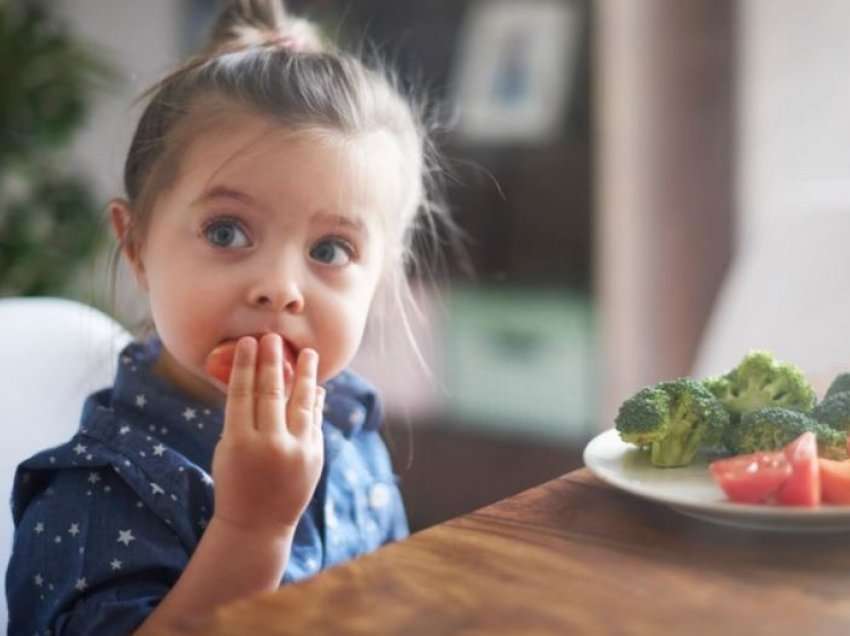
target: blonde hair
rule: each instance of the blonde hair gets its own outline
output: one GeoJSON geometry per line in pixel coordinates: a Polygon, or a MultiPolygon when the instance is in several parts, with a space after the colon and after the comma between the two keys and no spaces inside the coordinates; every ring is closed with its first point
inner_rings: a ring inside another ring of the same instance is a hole
{"type": "Polygon", "coordinates": [[[410,168],[402,172],[411,176],[410,195],[398,213],[397,227],[398,246],[385,268],[384,298],[378,302],[396,301],[404,328],[418,358],[423,362],[410,327],[406,307],[413,302],[407,275],[412,268],[430,270],[417,256],[423,249],[436,257],[446,236],[457,232],[442,198],[442,167],[425,122],[425,106],[404,93],[396,77],[381,65],[368,65],[356,54],[342,51],[325,41],[312,23],[289,14],[281,0],[234,0],[226,4],[214,25],[207,47],[147,91],[144,96],[149,98],[131,143],[124,169],[124,183],[132,215],[126,243],[132,244],[144,238],[156,196],[171,185],[185,149],[198,133],[215,125],[222,113],[237,106],[271,118],[286,129],[335,131],[347,136],[386,130],[395,137],[410,168]]]}

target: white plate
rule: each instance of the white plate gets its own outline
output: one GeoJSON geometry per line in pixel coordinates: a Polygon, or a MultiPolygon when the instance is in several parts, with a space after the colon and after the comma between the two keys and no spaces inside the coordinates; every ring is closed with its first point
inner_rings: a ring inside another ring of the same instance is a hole
{"type": "Polygon", "coordinates": [[[715,523],[754,529],[790,532],[815,532],[850,531],[850,506],[826,505],[813,509],[760,505],[739,504],[729,501],[712,479],[708,470],[708,459],[698,456],[690,466],[677,468],[657,468],[650,464],[648,454],[629,444],[622,442],[617,431],[611,428],[592,439],[584,450],[583,459],[590,471],[604,482],[629,493],[664,504],[681,513],[715,523]]]}

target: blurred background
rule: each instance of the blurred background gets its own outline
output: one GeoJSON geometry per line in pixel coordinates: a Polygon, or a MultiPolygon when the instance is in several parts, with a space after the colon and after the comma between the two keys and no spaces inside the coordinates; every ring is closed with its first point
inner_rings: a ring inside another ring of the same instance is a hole
{"type": "MultiPolygon", "coordinates": [[[[763,347],[800,365],[817,382],[844,368],[850,356],[838,337],[850,317],[844,298],[850,223],[850,85],[843,76],[850,54],[844,26],[850,19],[850,4],[842,0],[595,0],[290,0],[289,7],[316,20],[328,36],[355,46],[364,40],[397,68],[404,83],[427,93],[446,127],[437,138],[451,172],[448,195],[456,219],[467,234],[472,276],[453,258],[440,285],[416,281],[422,315],[415,328],[432,376],[423,371],[401,333],[369,334],[354,366],[380,386],[386,403],[387,433],[415,531],[580,467],[582,448],[594,434],[611,426],[619,403],[642,386],[667,378],[720,372],[734,365],[747,349],[763,347]]],[[[122,196],[122,164],[141,107],[134,101],[146,88],[200,46],[218,0],[29,0],[0,3],[0,296],[54,295],[77,299],[106,311],[131,329],[146,311],[128,278],[120,277],[117,304],[110,301],[107,271],[111,244],[103,208],[111,196],[122,196]]]]}

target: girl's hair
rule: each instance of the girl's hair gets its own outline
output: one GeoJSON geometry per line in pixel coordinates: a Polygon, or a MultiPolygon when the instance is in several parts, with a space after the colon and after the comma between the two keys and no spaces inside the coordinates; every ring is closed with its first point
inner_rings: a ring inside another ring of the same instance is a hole
{"type": "MultiPolygon", "coordinates": [[[[130,146],[124,173],[125,190],[132,216],[126,243],[135,244],[144,238],[157,195],[172,184],[186,148],[192,140],[226,118],[236,108],[268,117],[290,131],[334,132],[348,137],[382,130],[395,136],[406,164],[401,171],[409,181],[407,197],[396,218],[389,221],[392,240],[379,303],[393,302],[400,310],[402,323],[421,362],[405,308],[413,301],[406,274],[425,265],[416,258],[424,251],[436,257],[443,236],[457,236],[443,201],[441,184],[443,173],[426,121],[425,107],[401,90],[398,79],[379,64],[365,63],[359,55],[343,51],[324,41],[312,23],[289,14],[281,0],[232,0],[226,4],[214,26],[207,48],[149,89],[143,96],[149,98],[130,146]]],[[[122,248],[118,246],[115,263],[122,248]]]]}

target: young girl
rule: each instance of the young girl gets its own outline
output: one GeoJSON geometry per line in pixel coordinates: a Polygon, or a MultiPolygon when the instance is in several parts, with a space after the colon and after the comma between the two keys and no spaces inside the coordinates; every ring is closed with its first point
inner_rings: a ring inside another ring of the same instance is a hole
{"type": "Polygon", "coordinates": [[[358,347],[374,300],[381,290],[402,299],[414,220],[435,213],[426,200],[427,144],[420,122],[388,78],[345,53],[324,50],[309,23],[288,16],[279,1],[234,1],[224,9],[207,50],[153,87],[124,166],[127,198],[110,203],[111,220],[123,254],[148,298],[157,335],[123,350],[114,386],[88,397],[78,433],[67,443],[34,456],[19,466],[12,498],[16,535],[7,581],[11,634],[154,634],[201,624],[223,603],[293,582],[408,534],[405,512],[386,448],[379,434],[381,412],[374,389],[346,369],[358,347]],[[208,374],[208,358],[235,345],[234,367],[226,384],[208,374]]]}

